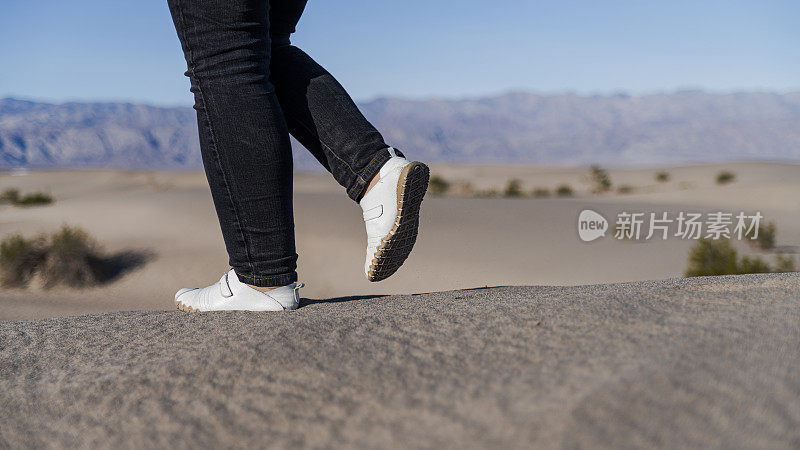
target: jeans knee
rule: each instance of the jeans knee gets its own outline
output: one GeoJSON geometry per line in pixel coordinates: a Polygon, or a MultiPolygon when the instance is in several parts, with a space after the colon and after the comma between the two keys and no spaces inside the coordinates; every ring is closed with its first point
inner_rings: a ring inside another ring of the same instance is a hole
{"type": "Polygon", "coordinates": [[[266,51],[255,51],[249,48],[238,48],[211,54],[207,56],[203,55],[196,58],[189,67],[188,75],[199,83],[223,84],[228,87],[237,89],[248,86],[261,86],[269,79],[270,73],[266,51]]]}

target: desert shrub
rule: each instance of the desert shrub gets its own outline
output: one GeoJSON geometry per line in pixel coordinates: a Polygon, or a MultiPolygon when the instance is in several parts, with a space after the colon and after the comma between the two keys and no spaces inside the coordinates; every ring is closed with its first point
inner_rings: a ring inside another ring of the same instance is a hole
{"type": "Polygon", "coordinates": [[[430,178],[429,185],[429,191],[432,195],[437,196],[443,195],[447,192],[450,187],[450,183],[442,177],[438,175],[435,175],[430,178]]]}
{"type": "Polygon", "coordinates": [[[634,189],[635,190],[633,186],[627,185],[620,185],[622,186],[618,186],[617,191],[618,194],[628,194],[633,193],[634,189]]]}
{"type": "Polygon", "coordinates": [[[538,187],[540,188],[535,188],[531,191],[531,195],[536,198],[542,198],[549,197],[551,194],[550,190],[546,188],[544,188],[538,187]]]}
{"type": "Polygon", "coordinates": [[[556,195],[560,197],[570,197],[574,195],[574,191],[573,191],[572,187],[566,184],[561,184],[563,185],[559,185],[556,189],[556,195]]]}
{"type": "Polygon", "coordinates": [[[504,197],[508,197],[515,198],[523,196],[522,185],[521,181],[518,179],[512,179],[508,181],[508,182],[503,192],[504,197]]]}
{"type": "Polygon", "coordinates": [[[772,271],[772,269],[769,264],[759,257],[743,256],[737,264],[737,273],[741,274],[756,273],[768,273],[772,271]]]}
{"type": "Polygon", "coordinates": [[[478,198],[491,198],[498,197],[500,193],[496,190],[498,189],[490,188],[492,189],[479,190],[474,192],[474,196],[478,198]]]}
{"type": "Polygon", "coordinates": [[[716,240],[700,239],[691,249],[689,255],[689,264],[685,272],[685,277],[701,276],[738,274],[739,270],[737,262],[737,252],[728,241],[722,240],[714,241],[716,240]]]}
{"type": "Polygon", "coordinates": [[[18,206],[29,206],[53,203],[53,197],[44,192],[34,192],[22,196],[17,188],[6,188],[0,195],[0,203],[9,203],[18,206]]]}
{"type": "Polygon", "coordinates": [[[590,166],[590,179],[593,185],[592,192],[596,194],[601,194],[606,192],[610,190],[612,186],[610,178],[607,171],[596,165],[590,166]]]}
{"type": "Polygon", "coordinates": [[[43,234],[31,239],[26,239],[19,235],[11,235],[0,242],[0,285],[10,287],[24,287],[37,275],[46,289],[60,284],[75,287],[87,287],[112,281],[127,271],[145,264],[153,255],[150,251],[130,250],[104,256],[95,240],[85,231],[79,228],[64,225],[56,232],[48,236],[43,234]]]}
{"type": "Polygon", "coordinates": [[[461,195],[466,196],[470,196],[474,195],[474,189],[471,183],[469,182],[463,182],[465,183],[460,183],[458,186],[458,193],[461,195]]]}
{"type": "Polygon", "coordinates": [[[103,261],[99,253],[99,247],[86,231],[79,228],[65,225],[50,237],[48,250],[40,270],[45,287],[51,287],[58,284],[62,284],[73,287],[85,287],[97,284],[102,280],[103,272],[103,261]]]}
{"type": "Polygon", "coordinates": [[[721,185],[733,182],[735,179],[735,174],[729,171],[723,170],[718,173],[716,177],[716,183],[721,185]]]}
{"type": "Polygon", "coordinates": [[[53,202],[53,198],[49,194],[42,192],[33,192],[35,193],[30,193],[17,200],[14,204],[20,206],[28,206],[49,204],[53,202]]]}
{"type": "Polygon", "coordinates": [[[14,188],[7,188],[0,193],[0,203],[10,203],[15,204],[19,199],[19,190],[14,188]]]}
{"type": "Polygon", "coordinates": [[[15,234],[4,238],[0,243],[0,285],[7,287],[22,287],[28,284],[31,279],[43,262],[46,252],[46,246],[45,239],[41,237],[30,239],[15,234]]]}
{"type": "Polygon", "coordinates": [[[795,272],[796,268],[793,257],[780,254],[776,255],[774,267],[758,256],[743,256],[740,260],[737,256],[737,252],[732,246],[729,241],[700,239],[690,251],[689,258],[689,265],[685,273],[686,277],[698,276],[782,272],[795,272]]]}
{"type": "Polygon", "coordinates": [[[665,171],[661,170],[663,171],[658,171],[655,175],[655,180],[660,183],[664,183],[669,181],[670,180],[670,176],[669,172],[665,171]]]}
{"type": "MultiPolygon", "coordinates": [[[[750,240],[751,245],[756,246],[762,250],[769,250],[775,247],[777,230],[774,222],[770,222],[759,227],[758,234],[755,240],[750,240]]],[[[754,232],[754,230],[747,234],[749,238],[754,232]]]]}
{"type": "Polygon", "coordinates": [[[777,254],[775,258],[776,260],[775,266],[773,270],[775,272],[781,273],[790,272],[796,272],[797,269],[794,258],[790,255],[777,254]]]}

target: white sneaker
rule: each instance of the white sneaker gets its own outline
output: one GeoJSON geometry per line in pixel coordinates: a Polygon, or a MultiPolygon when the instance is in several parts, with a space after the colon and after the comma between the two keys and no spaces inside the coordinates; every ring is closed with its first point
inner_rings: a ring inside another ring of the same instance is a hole
{"type": "Polygon", "coordinates": [[[427,189],[429,177],[429,168],[421,162],[410,162],[404,158],[396,156],[394,149],[388,148],[392,156],[379,170],[379,180],[360,201],[367,232],[367,244],[364,271],[369,281],[379,281],[387,278],[396,272],[409,255],[416,240],[419,223],[419,215],[420,205],[427,189]]]}
{"type": "Polygon", "coordinates": [[[235,310],[258,311],[280,311],[297,309],[299,304],[299,288],[303,287],[304,283],[293,283],[289,285],[273,289],[263,293],[241,282],[232,268],[216,284],[203,288],[182,288],[175,295],[175,302],[178,309],[189,312],[206,311],[230,311],[235,310]]]}

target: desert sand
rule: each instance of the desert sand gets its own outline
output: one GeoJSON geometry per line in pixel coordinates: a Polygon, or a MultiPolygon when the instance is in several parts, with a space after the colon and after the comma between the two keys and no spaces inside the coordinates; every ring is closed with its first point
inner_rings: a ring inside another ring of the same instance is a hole
{"type": "MultiPolygon", "coordinates": [[[[692,241],[675,238],[634,242],[614,240],[610,235],[589,244],[578,240],[577,219],[580,210],[591,207],[612,221],[620,211],[663,212],[759,211],[778,226],[778,245],[786,252],[797,252],[800,239],[800,165],[777,163],[735,163],[666,168],[672,177],[668,183],[655,182],[656,168],[609,170],[614,185],[631,185],[636,189],[630,194],[590,195],[586,168],[432,165],[432,172],[452,181],[455,191],[460,183],[468,181],[477,189],[502,188],[511,177],[520,179],[525,190],[568,183],[576,190],[575,198],[466,198],[455,196],[429,197],[423,202],[420,235],[414,253],[396,275],[381,283],[368,283],[362,272],[365,234],[360,209],[326,173],[298,173],[295,182],[295,207],[300,280],[306,283],[301,295],[314,298],[388,294],[408,294],[497,285],[574,285],[672,278],[682,276],[692,241]],[[721,169],[736,173],[736,182],[717,186],[713,178],[721,169]]],[[[36,171],[25,174],[0,173],[0,190],[14,186],[23,192],[48,190],[57,201],[49,206],[21,208],[0,204],[0,236],[54,231],[63,223],[84,227],[102,244],[108,254],[134,251],[146,258],[146,263],[106,285],[84,291],[61,288],[47,291],[35,286],[24,290],[0,288],[0,320],[23,319],[128,310],[171,310],[173,293],[180,287],[198,287],[213,283],[229,266],[205,178],[201,172],[78,170],[74,171],[36,171]]],[[[754,252],[748,245],[738,245],[743,252],[754,252]]]]}
{"type": "Polygon", "coordinates": [[[797,273],[699,278],[572,287],[495,287],[413,295],[305,299],[300,310],[288,313],[184,313],[176,311],[125,312],[0,323],[0,447],[211,448],[737,448],[797,448],[800,438],[800,278],[797,273]]]}

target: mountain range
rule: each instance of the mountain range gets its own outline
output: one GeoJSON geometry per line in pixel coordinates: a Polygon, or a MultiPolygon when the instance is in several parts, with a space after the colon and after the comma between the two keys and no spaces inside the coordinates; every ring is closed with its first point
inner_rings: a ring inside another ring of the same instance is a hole
{"type": "MultiPolygon", "coordinates": [[[[419,160],[471,163],[512,163],[566,165],[646,166],[743,160],[771,160],[800,162],[800,93],[678,91],[652,95],[592,95],[564,94],[550,95],[516,92],[490,97],[458,100],[381,98],[358,104],[364,113],[383,134],[387,142],[419,160]]],[[[201,167],[195,115],[191,107],[164,107],[125,103],[74,102],[54,104],[7,98],[0,100],[0,168],[96,167],[193,169],[201,167]]],[[[301,169],[318,168],[317,162],[295,142],[295,166],[301,169]]]]}

